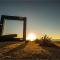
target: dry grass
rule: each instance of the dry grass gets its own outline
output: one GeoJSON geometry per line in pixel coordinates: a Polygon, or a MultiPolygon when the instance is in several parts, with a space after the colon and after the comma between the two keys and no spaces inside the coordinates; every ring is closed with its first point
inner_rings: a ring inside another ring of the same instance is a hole
{"type": "MultiPolygon", "coordinates": [[[[23,44],[21,45],[6,53],[5,52],[3,57],[2,58],[0,54],[0,60],[60,60],[60,48],[56,48],[52,47],[54,48],[49,47],[39,46],[37,43],[33,42],[29,42],[25,44],[23,44]]],[[[18,42],[17,41],[17,43],[18,43],[18,42]]]]}

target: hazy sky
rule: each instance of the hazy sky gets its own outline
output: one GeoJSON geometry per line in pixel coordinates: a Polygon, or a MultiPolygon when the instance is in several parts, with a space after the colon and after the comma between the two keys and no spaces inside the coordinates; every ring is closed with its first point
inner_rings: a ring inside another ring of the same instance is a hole
{"type": "MultiPolygon", "coordinates": [[[[20,16],[26,16],[27,18],[27,33],[33,32],[37,34],[37,35],[42,34],[60,34],[60,1],[58,0],[0,0],[0,15],[4,14],[5,15],[20,16]]],[[[17,28],[16,26],[15,28],[17,28]]]]}

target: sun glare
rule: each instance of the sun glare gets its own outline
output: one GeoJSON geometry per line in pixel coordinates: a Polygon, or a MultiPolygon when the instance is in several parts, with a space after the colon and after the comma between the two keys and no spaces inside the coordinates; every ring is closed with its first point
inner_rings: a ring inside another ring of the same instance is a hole
{"type": "Polygon", "coordinates": [[[34,41],[36,39],[36,35],[33,33],[29,33],[26,39],[32,41],[34,41]]]}

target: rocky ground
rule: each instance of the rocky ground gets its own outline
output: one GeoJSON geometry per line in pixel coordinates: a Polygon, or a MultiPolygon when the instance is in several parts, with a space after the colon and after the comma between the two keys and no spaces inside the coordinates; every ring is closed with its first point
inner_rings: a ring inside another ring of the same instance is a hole
{"type": "Polygon", "coordinates": [[[53,48],[49,47],[39,46],[37,43],[33,42],[29,42],[25,44],[26,43],[17,42],[15,43],[7,44],[4,46],[0,48],[0,60],[60,60],[60,48],[53,48]]]}

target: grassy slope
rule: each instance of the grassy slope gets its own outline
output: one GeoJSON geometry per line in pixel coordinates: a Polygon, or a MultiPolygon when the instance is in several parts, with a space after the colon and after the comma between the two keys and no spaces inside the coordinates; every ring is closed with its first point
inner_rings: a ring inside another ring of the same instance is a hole
{"type": "Polygon", "coordinates": [[[25,59],[23,60],[28,59],[34,60],[41,59],[45,59],[43,60],[47,59],[50,60],[48,59],[52,60],[50,59],[55,60],[59,60],[60,58],[60,49],[58,48],[54,48],[48,47],[40,46],[34,42],[29,42],[26,44],[24,44],[16,48],[11,51],[10,51],[4,55],[5,56],[0,59],[17,59],[15,60],[19,59],[18,60],[22,59],[20,60],[25,59]]]}

